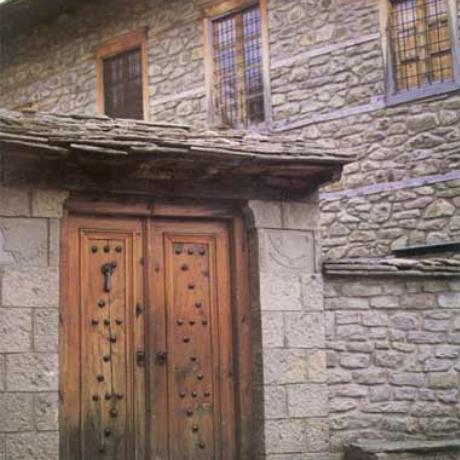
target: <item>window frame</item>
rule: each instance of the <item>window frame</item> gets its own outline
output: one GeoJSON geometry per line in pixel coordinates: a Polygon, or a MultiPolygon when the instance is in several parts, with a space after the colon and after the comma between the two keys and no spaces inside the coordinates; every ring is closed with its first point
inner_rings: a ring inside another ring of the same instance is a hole
{"type": "MultiPolygon", "coordinates": [[[[207,108],[207,119],[210,124],[216,124],[221,121],[216,112],[213,100],[214,92],[214,61],[213,22],[252,7],[259,6],[261,17],[261,41],[262,63],[263,94],[264,98],[264,121],[256,124],[248,124],[247,129],[262,131],[271,130],[273,124],[271,94],[269,36],[268,29],[268,9],[267,0],[225,0],[217,4],[212,5],[204,9],[204,34],[205,44],[204,48],[205,64],[205,77],[207,108]]],[[[240,129],[242,126],[235,126],[234,129],[240,129]]]]}
{"type": "Polygon", "coordinates": [[[142,88],[142,94],[143,120],[149,120],[149,99],[148,76],[148,68],[147,37],[148,28],[144,27],[139,29],[114,38],[100,45],[95,52],[96,60],[96,102],[98,114],[105,115],[105,93],[104,70],[104,62],[105,60],[140,47],[141,70],[142,88]]]}
{"type": "Polygon", "coordinates": [[[393,52],[393,44],[391,30],[391,26],[392,0],[381,0],[380,15],[380,21],[383,59],[384,63],[385,79],[385,103],[389,106],[424,98],[440,95],[460,89],[460,49],[458,27],[457,5],[456,0],[446,0],[447,4],[450,40],[451,42],[453,81],[435,83],[418,88],[397,91],[393,52]]]}

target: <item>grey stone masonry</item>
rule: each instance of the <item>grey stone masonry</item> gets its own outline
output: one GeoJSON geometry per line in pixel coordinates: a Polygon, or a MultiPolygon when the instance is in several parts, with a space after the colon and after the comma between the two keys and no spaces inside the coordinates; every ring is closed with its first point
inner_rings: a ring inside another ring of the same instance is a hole
{"type": "Polygon", "coordinates": [[[254,317],[260,325],[261,339],[255,350],[260,364],[253,379],[258,383],[255,389],[256,413],[258,429],[257,455],[261,458],[325,458],[329,449],[328,404],[325,341],[325,326],[323,306],[323,281],[318,269],[318,254],[320,250],[318,238],[318,211],[316,199],[306,203],[296,203],[252,201],[248,204],[252,215],[252,229],[254,257],[258,262],[258,267],[252,267],[254,283],[252,293],[259,292],[259,296],[255,295],[253,305],[254,317]]]}
{"type": "MultiPolygon", "coordinates": [[[[354,441],[385,439],[391,441],[407,439],[419,440],[454,439],[460,437],[460,420],[458,415],[460,372],[460,285],[458,281],[427,278],[422,279],[362,277],[358,281],[351,277],[327,278],[325,293],[325,306],[327,318],[327,358],[330,411],[331,448],[333,452],[343,452],[343,446],[354,441]]],[[[388,460],[407,457],[381,456],[388,460]]]]}
{"type": "Polygon", "coordinates": [[[32,190],[0,187],[0,430],[0,459],[49,460],[58,459],[58,319],[59,279],[58,272],[59,224],[66,193],[50,190],[32,190]]]}

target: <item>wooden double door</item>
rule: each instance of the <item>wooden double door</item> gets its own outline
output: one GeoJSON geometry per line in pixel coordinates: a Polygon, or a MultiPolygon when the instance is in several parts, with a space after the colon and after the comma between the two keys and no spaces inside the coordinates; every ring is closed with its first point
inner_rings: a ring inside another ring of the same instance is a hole
{"type": "Polygon", "coordinates": [[[232,277],[229,227],[225,222],[173,220],[70,217],[66,222],[63,238],[63,294],[61,310],[61,459],[85,459],[219,460],[239,458],[237,435],[237,391],[235,379],[234,315],[232,305],[232,277]]]}

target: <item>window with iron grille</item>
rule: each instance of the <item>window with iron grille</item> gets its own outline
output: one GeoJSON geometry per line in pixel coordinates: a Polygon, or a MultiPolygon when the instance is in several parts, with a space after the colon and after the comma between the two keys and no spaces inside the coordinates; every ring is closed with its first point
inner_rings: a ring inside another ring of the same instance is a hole
{"type": "Polygon", "coordinates": [[[215,116],[223,123],[233,127],[244,127],[257,125],[265,122],[265,110],[261,22],[261,13],[259,4],[224,16],[212,22],[213,76],[213,108],[215,116]]]}
{"type": "Polygon", "coordinates": [[[454,58],[449,21],[448,0],[391,0],[391,17],[390,21],[393,62],[393,74],[395,91],[400,92],[429,86],[454,80],[454,58]]]}
{"type": "Polygon", "coordinates": [[[113,118],[143,119],[144,115],[143,110],[143,96],[142,69],[141,50],[140,47],[103,59],[104,108],[105,114],[113,118]]]}

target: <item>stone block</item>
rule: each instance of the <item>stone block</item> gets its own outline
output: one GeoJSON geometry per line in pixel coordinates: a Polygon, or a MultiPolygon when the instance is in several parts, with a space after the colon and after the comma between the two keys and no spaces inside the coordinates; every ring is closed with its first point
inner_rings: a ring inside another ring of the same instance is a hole
{"type": "Polygon", "coordinates": [[[362,310],[369,309],[369,299],[365,298],[353,297],[339,297],[335,298],[325,299],[325,308],[331,310],[353,310],[357,309],[362,310]]]}
{"type": "Polygon", "coordinates": [[[452,292],[448,293],[440,294],[438,298],[438,302],[440,307],[445,308],[453,308],[460,309],[460,292],[452,292]]]}
{"type": "Polygon", "coordinates": [[[265,454],[281,454],[307,452],[307,437],[305,421],[301,419],[295,420],[286,420],[266,421],[264,430],[265,434],[265,454]]]}
{"type": "Polygon", "coordinates": [[[55,308],[53,309],[34,309],[34,331],[33,338],[34,350],[37,352],[58,352],[59,316],[59,310],[55,308]]]}
{"type": "Polygon", "coordinates": [[[0,355],[0,390],[5,390],[6,388],[6,359],[5,355],[0,355]]]}
{"type": "Polygon", "coordinates": [[[0,420],[0,432],[5,432],[28,431],[33,430],[33,397],[31,394],[23,393],[1,393],[0,396],[0,420]]]}
{"type": "Polygon", "coordinates": [[[399,298],[394,296],[380,296],[376,297],[373,297],[370,301],[370,303],[373,308],[379,308],[383,309],[388,308],[398,308],[399,306],[399,298]]]}
{"type": "Polygon", "coordinates": [[[36,217],[57,218],[62,218],[63,214],[63,205],[69,195],[68,191],[56,190],[34,190],[32,193],[32,215],[36,217]]]}
{"type": "Polygon", "coordinates": [[[377,296],[381,295],[382,291],[382,286],[369,284],[365,282],[351,282],[344,285],[342,289],[343,295],[347,297],[368,297],[377,296]]]}
{"type": "Polygon", "coordinates": [[[388,317],[386,313],[381,313],[373,311],[374,312],[363,312],[362,315],[362,322],[364,326],[377,327],[383,327],[388,326],[389,321],[388,317]]]}
{"type": "Polygon", "coordinates": [[[58,422],[59,400],[59,396],[57,392],[52,393],[39,393],[34,395],[34,416],[36,429],[40,431],[51,431],[59,429],[58,422]]]}
{"type": "Polygon", "coordinates": [[[354,369],[365,368],[369,367],[370,363],[370,357],[368,354],[352,353],[342,353],[340,361],[342,367],[349,369],[354,369]]]}
{"type": "Polygon", "coordinates": [[[48,262],[50,267],[58,267],[60,259],[60,224],[59,220],[55,219],[48,219],[49,227],[49,257],[48,262]]]}
{"type": "Polygon", "coordinates": [[[6,269],[1,280],[1,302],[4,307],[57,307],[59,302],[59,277],[57,268],[24,268],[17,269],[6,269]]]}
{"type": "Polygon", "coordinates": [[[0,218],[0,231],[3,235],[4,239],[3,250],[12,256],[16,265],[39,266],[46,266],[48,263],[48,225],[46,219],[18,218],[0,218]]]}
{"type": "Polygon", "coordinates": [[[283,230],[261,230],[258,232],[259,238],[259,265],[261,273],[268,273],[273,275],[286,274],[302,274],[313,273],[315,270],[315,240],[312,232],[307,232],[283,230]]]}
{"type": "Polygon", "coordinates": [[[320,220],[319,205],[315,204],[290,202],[284,202],[282,205],[283,228],[293,230],[314,230],[318,228],[320,220]]]}
{"type": "Polygon", "coordinates": [[[426,293],[427,294],[415,294],[405,295],[401,297],[401,302],[400,304],[402,308],[423,309],[436,308],[437,304],[435,295],[426,293]]]}
{"type": "Polygon", "coordinates": [[[392,372],[390,378],[390,384],[398,386],[407,386],[420,387],[424,386],[425,380],[425,375],[422,373],[400,372],[392,372]]]}
{"type": "Polygon", "coordinates": [[[327,419],[318,418],[318,419],[312,418],[306,420],[306,439],[307,447],[306,452],[312,453],[315,452],[327,452],[329,449],[329,424],[327,419]]]}
{"type": "Polygon", "coordinates": [[[274,312],[262,311],[262,340],[264,348],[281,348],[284,346],[285,330],[283,313],[279,312],[274,312]]]}
{"type": "Polygon", "coordinates": [[[457,389],[459,382],[459,377],[457,373],[451,372],[447,372],[445,373],[433,373],[429,374],[429,382],[428,387],[436,389],[457,389]]]}
{"type": "Polygon", "coordinates": [[[27,352],[31,350],[31,346],[32,320],[31,311],[26,309],[0,308],[0,350],[6,353],[23,352],[27,352]]]}
{"type": "Polygon", "coordinates": [[[9,217],[23,216],[26,217],[30,215],[30,203],[29,194],[28,190],[19,188],[0,187],[0,216],[9,217]]]}
{"type": "Polygon", "coordinates": [[[7,375],[6,382],[8,391],[52,391],[57,390],[58,384],[58,359],[57,354],[14,354],[12,355],[7,355],[6,362],[7,375]]]}
{"type": "Polygon", "coordinates": [[[349,325],[340,325],[336,327],[337,335],[338,340],[366,340],[368,336],[367,335],[367,331],[364,327],[360,325],[351,324],[349,325]]]}
{"type": "Polygon", "coordinates": [[[337,325],[347,325],[360,324],[361,322],[361,312],[356,312],[338,311],[336,314],[336,319],[335,321],[337,325]]]}
{"type": "Polygon", "coordinates": [[[289,416],[295,418],[319,417],[328,416],[328,390],[326,384],[300,384],[296,385],[287,385],[287,396],[289,416]]]}
{"type": "Polygon", "coordinates": [[[276,386],[269,385],[259,388],[257,398],[261,399],[264,411],[264,418],[268,420],[271,419],[275,419],[288,418],[287,398],[285,386],[276,386]]]}
{"type": "Polygon", "coordinates": [[[250,217],[250,226],[257,228],[268,228],[273,229],[282,227],[282,222],[281,203],[274,201],[262,201],[254,200],[248,202],[248,207],[251,214],[250,217]]]}
{"type": "Polygon", "coordinates": [[[303,305],[306,310],[315,311],[322,311],[324,308],[324,284],[322,275],[316,274],[311,275],[305,275],[301,276],[302,294],[302,301],[303,305]]]}
{"type": "Polygon", "coordinates": [[[285,313],[285,338],[287,347],[294,348],[305,348],[316,349],[325,347],[325,334],[324,313],[285,313]]]}
{"type": "Polygon", "coordinates": [[[323,383],[327,382],[327,367],[326,352],[323,350],[310,351],[310,349],[307,354],[307,362],[308,382],[313,383],[323,383]]]}
{"type": "Polygon", "coordinates": [[[303,310],[300,277],[294,274],[287,274],[279,275],[267,273],[260,273],[260,294],[261,310],[268,310],[284,311],[289,310],[303,310]]]}
{"type": "Polygon", "coordinates": [[[304,350],[267,349],[265,349],[263,355],[263,360],[264,378],[265,384],[278,384],[299,383],[303,383],[307,382],[307,356],[304,350]]]}
{"type": "Polygon", "coordinates": [[[7,435],[6,442],[6,458],[13,460],[19,459],[24,460],[59,460],[59,433],[57,432],[51,431],[38,433],[34,432],[26,433],[16,433],[7,435]]]}
{"type": "Polygon", "coordinates": [[[391,317],[392,326],[397,329],[404,330],[416,330],[419,326],[420,321],[418,314],[404,313],[398,313],[391,317]]]}

